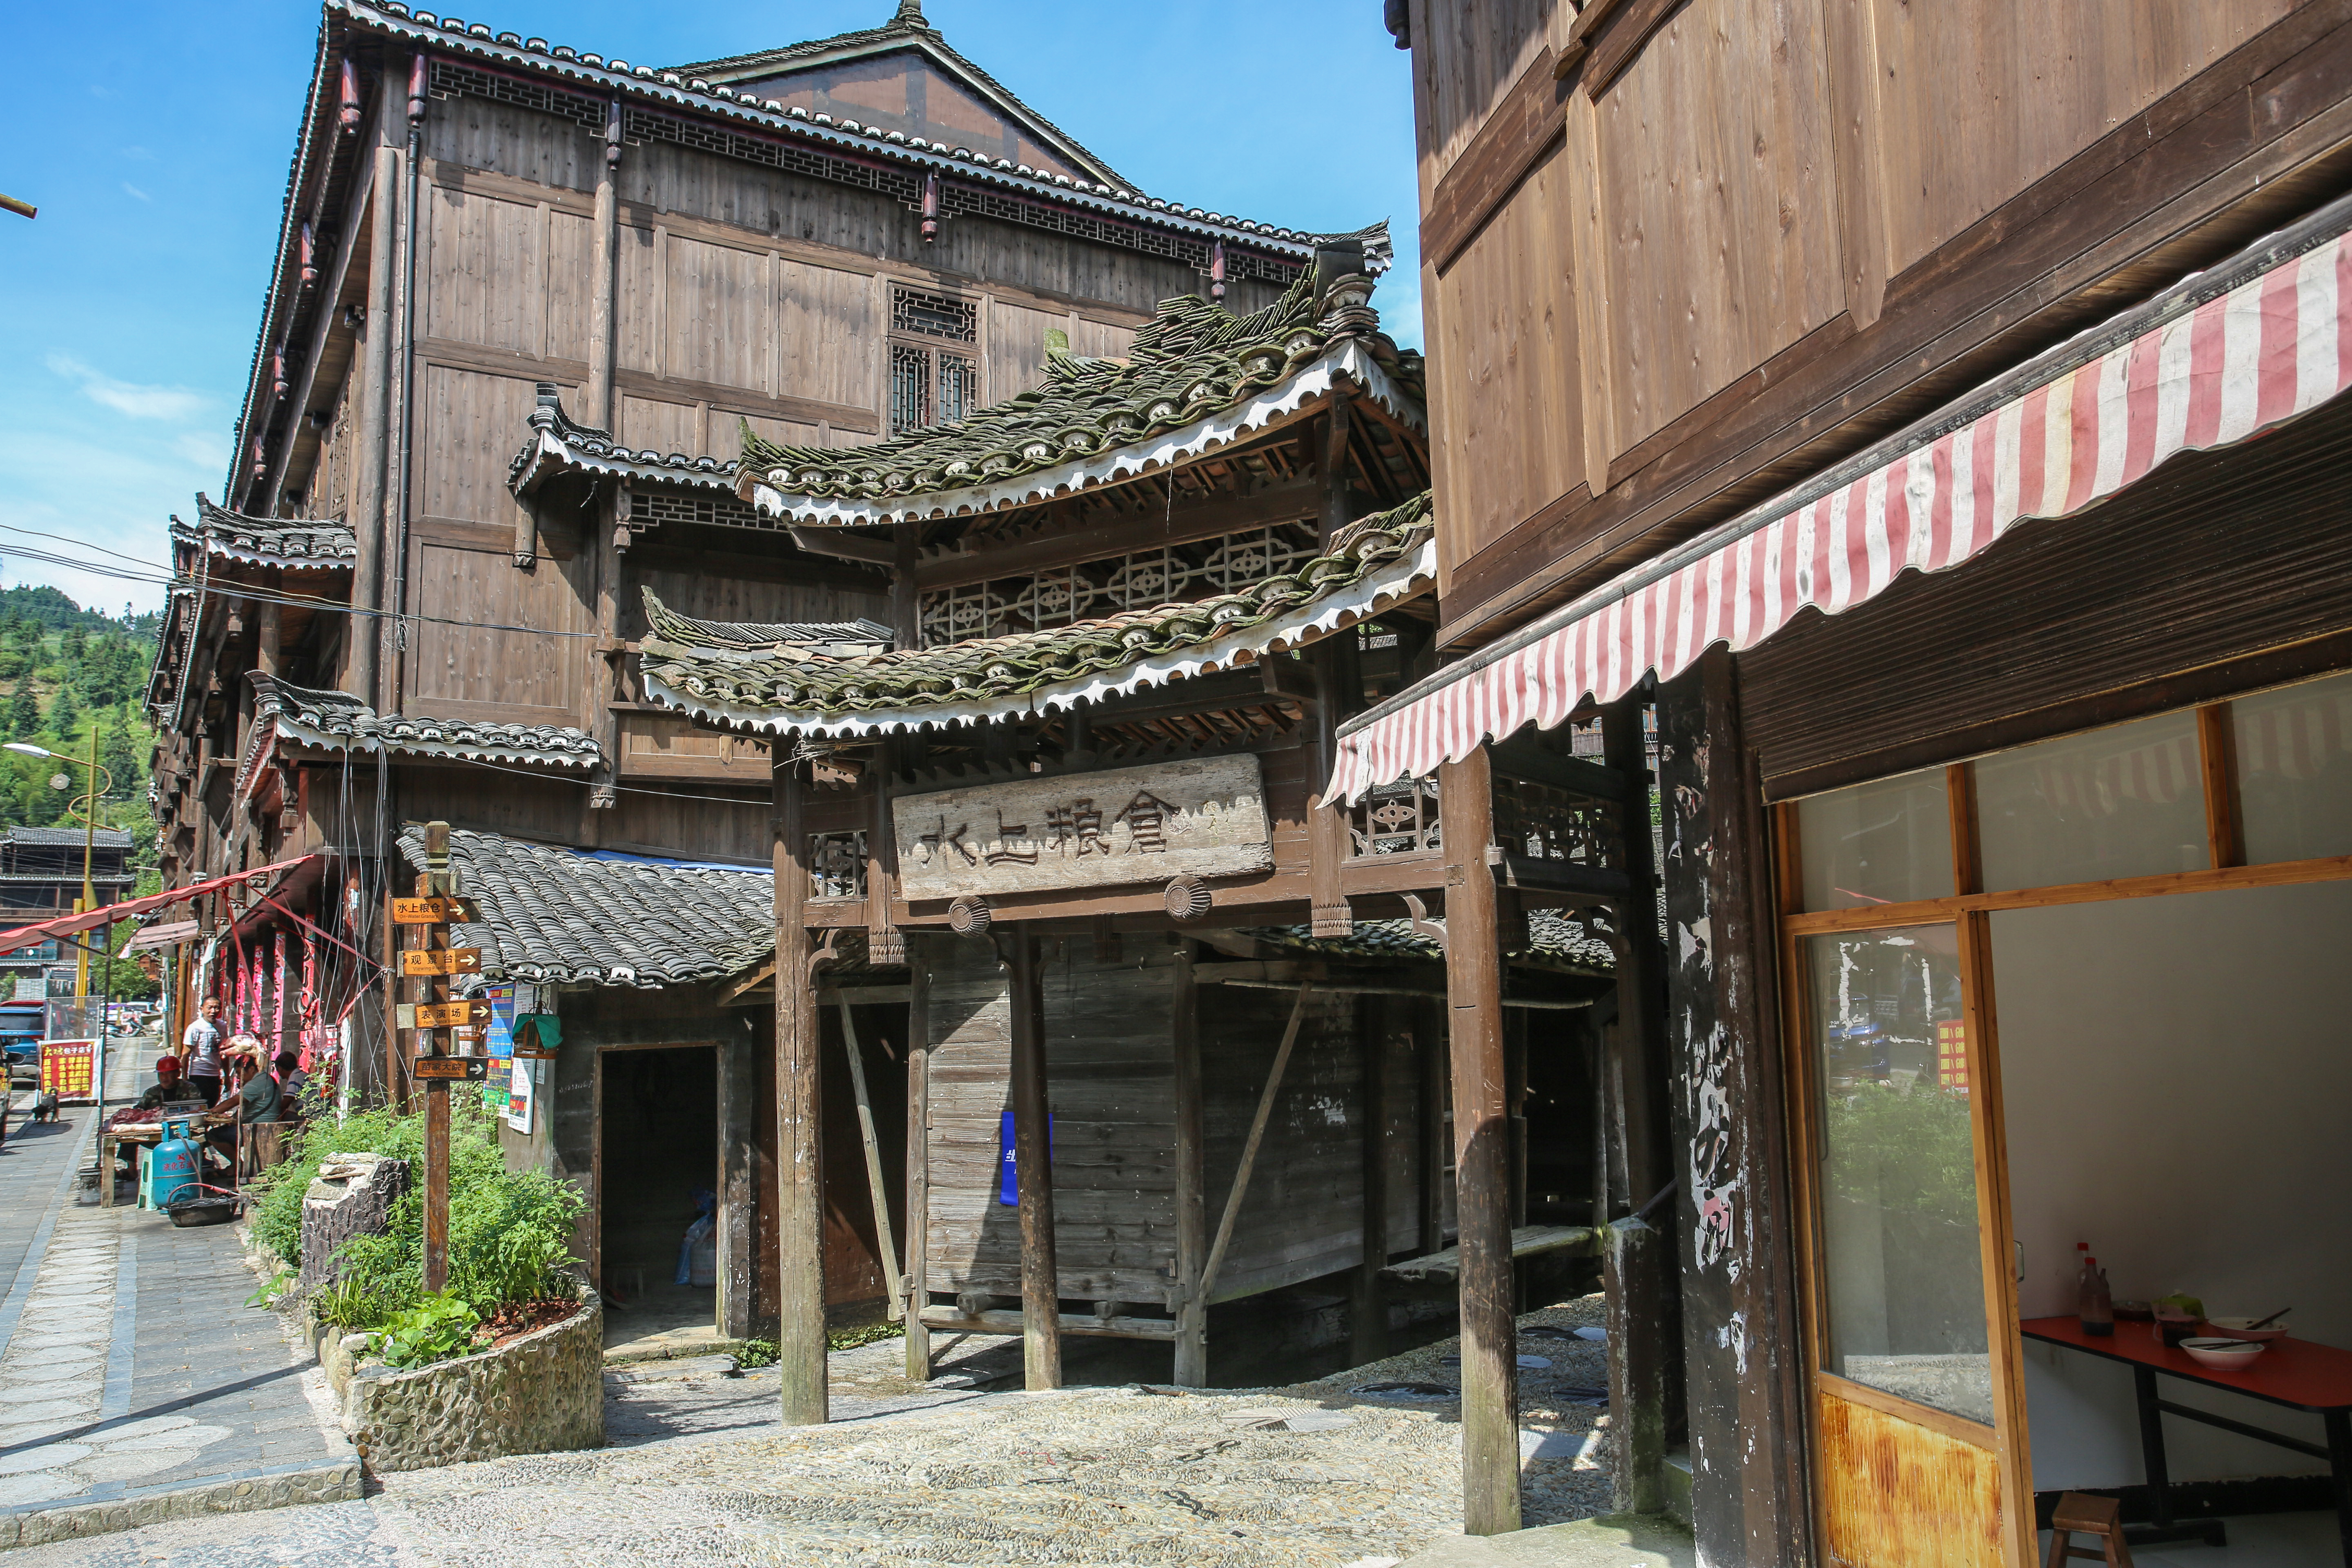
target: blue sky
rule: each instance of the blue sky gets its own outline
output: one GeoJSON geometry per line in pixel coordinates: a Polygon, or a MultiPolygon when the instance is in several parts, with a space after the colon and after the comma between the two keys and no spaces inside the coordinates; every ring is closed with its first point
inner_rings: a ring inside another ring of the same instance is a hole
{"type": "MultiPolygon", "coordinates": [[[[0,212],[0,521],[163,564],[166,516],[189,516],[194,490],[219,496],[319,24],[314,5],[129,4],[23,6],[11,26],[12,89],[0,99],[0,191],[39,205],[35,222],[0,212]]],[[[1153,195],[1298,228],[1338,231],[1388,216],[1395,228],[1400,261],[1375,301],[1401,342],[1421,342],[1408,63],[1382,30],[1376,0],[1195,0],[1171,7],[1124,7],[1066,0],[930,0],[926,12],[953,45],[1153,195]]],[[[466,19],[640,62],[706,59],[881,23],[895,0],[824,0],[788,6],[712,4],[691,8],[542,0],[463,0],[466,19]]],[[[24,561],[10,546],[61,547],[0,531],[0,582],[56,584],[95,608],[155,607],[163,590],[24,561]]]]}

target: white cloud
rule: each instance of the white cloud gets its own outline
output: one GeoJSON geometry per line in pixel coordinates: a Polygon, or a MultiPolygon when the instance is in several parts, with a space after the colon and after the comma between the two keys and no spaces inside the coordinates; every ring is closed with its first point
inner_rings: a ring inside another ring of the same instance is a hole
{"type": "Polygon", "coordinates": [[[215,475],[225,471],[228,464],[228,448],[226,441],[216,436],[189,431],[173,437],[173,449],[192,465],[215,475]]]}
{"type": "Polygon", "coordinates": [[[121,188],[128,195],[143,203],[152,204],[153,198],[148,194],[127,182],[123,182],[121,188]]]}
{"type": "Polygon", "coordinates": [[[54,353],[46,360],[51,372],[79,384],[84,395],[100,405],[128,417],[178,423],[194,418],[209,406],[209,399],[190,389],[131,384],[115,380],[70,357],[54,353]]]}

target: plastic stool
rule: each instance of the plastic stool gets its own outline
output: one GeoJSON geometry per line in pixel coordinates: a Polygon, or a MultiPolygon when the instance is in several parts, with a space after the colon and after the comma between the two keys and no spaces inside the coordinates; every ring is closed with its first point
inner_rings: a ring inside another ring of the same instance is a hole
{"type": "Polygon", "coordinates": [[[2116,1499],[2070,1492],[2063,1494],[2052,1515],[2052,1538],[2044,1568],[2065,1568],[2071,1558],[2099,1559],[2113,1568],[2133,1568],[2133,1561],[2125,1540],[2119,1505],[2116,1499]],[[2091,1535],[2101,1540],[2104,1549],[2096,1551],[2071,1544],[2075,1533],[2091,1535]]]}

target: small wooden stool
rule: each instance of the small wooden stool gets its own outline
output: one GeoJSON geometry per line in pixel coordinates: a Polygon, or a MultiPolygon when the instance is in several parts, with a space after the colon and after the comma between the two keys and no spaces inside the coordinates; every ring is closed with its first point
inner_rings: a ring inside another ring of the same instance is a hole
{"type": "Polygon", "coordinates": [[[2133,1562],[2124,1537],[2117,1500],[2071,1492],[2063,1493],[2053,1512],[2052,1535],[2045,1568],[2065,1568],[2071,1558],[2101,1559],[2111,1568],[2133,1568],[2133,1562]],[[2098,1537],[2104,1544],[2100,1552],[2073,1545],[2072,1538],[2076,1532],[2098,1537]]]}

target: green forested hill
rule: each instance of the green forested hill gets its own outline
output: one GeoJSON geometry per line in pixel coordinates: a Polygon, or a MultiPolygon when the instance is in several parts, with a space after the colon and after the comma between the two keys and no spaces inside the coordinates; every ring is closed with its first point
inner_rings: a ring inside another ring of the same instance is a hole
{"type": "MultiPolygon", "coordinates": [[[[86,759],[95,731],[100,764],[110,775],[110,786],[101,805],[100,820],[133,830],[143,847],[152,843],[145,796],[152,734],[139,710],[152,657],[156,618],[152,614],[115,618],[80,606],[54,586],[15,586],[0,592],[0,741],[24,741],[86,759]]],[[[0,819],[14,825],[46,826],[64,822],[68,800],[82,789],[80,770],[36,757],[0,752],[0,819]],[[70,789],[52,789],[50,777],[61,771],[74,776],[70,789]]]]}

